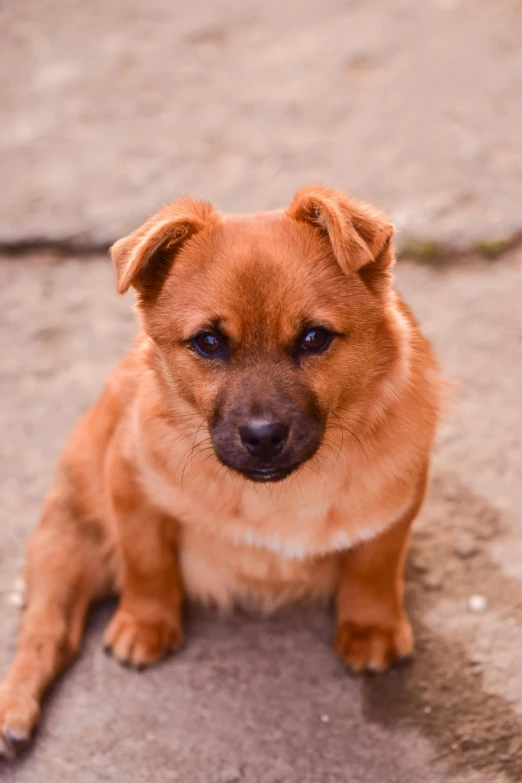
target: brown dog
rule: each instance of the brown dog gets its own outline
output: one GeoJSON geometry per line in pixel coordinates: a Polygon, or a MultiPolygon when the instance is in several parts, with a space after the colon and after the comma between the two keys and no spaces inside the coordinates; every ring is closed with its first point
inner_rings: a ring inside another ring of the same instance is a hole
{"type": "Polygon", "coordinates": [[[392,226],[385,215],[334,190],[319,187],[300,190],[287,211],[224,217],[207,204],[181,198],[111,248],[119,293],[136,288],[142,335],[111,377],[103,395],[78,423],[61,460],[38,528],[29,545],[27,571],[28,602],[15,661],[0,688],[0,752],[7,755],[28,738],[38,718],[41,698],[48,685],[79,651],[86,613],[93,600],[119,591],[121,603],[106,632],[105,645],[119,661],[139,667],[153,663],[183,642],[182,607],[184,596],[226,607],[238,603],[267,611],[297,599],[336,597],[338,622],[335,648],[354,672],[385,670],[394,659],[412,653],[412,632],[403,608],[403,570],[410,526],[422,503],[439,408],[440,384],[431,348],[392,286],[392,226]]]}

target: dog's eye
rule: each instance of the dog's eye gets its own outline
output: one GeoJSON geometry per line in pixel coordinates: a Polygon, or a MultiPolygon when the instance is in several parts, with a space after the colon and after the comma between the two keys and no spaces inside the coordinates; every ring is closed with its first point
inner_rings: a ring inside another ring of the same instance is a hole
{"type": "Polygon", "coordinates": [[[300,353],[318,353],[327,349],[331,343],[333,334],[323,327],[316,327],[310,329],[303,334],[298,345],[300,353]]]}
{"type": "Polygon", "coordinates": [[[205,357],[216,357],[225,354],[225,344],[222,338],[211,332],[202,332],[194,337],[190,343],[196,352],[205,357]]]}

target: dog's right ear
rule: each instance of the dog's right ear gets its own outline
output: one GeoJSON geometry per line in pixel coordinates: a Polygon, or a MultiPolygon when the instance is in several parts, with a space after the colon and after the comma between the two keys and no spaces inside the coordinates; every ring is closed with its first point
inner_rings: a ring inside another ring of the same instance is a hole
{"type": "Polygon", "coordinates": [[[210,224],[218,215],[208,202],[200,202],[187,198],[182,198],[163,208],[138,229],[113,244],[110,250],[112,261],[116,271],[118,293],[124,294],[131,285],[143,296],[150,295],[160,287],[175,256],[184,242],[210,224]]]}

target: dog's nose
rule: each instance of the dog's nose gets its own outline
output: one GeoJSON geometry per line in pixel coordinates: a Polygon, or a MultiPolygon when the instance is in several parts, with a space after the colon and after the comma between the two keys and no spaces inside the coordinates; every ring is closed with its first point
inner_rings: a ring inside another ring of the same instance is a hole
{"type": "Polygon", "coordinates": [[[289,430],[288,426],[281,422],[272,422],[264,420],[254,420],[247,424],[239,427],[239,433],[242,443],[251,455],[257,458],[265,460],[270,460],[277,456],[282,450],[288,438],[289,430]]]}

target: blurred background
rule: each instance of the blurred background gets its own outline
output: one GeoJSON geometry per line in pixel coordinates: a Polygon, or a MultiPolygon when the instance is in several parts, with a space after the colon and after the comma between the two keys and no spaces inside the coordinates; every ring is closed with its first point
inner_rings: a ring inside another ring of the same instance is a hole
{"type": "Polygon", "coordinates": [[[346,0],[300,1],[202,0],[188,5],[170,0],[90,0],[26,0],[5,5],[2,13],[1,86],[2,125],[0,148],[4,185],[0,197],[0,240],[79,237],[89,242],[109,242],[134,227],[159,204],[183,192],[214,201],[220,208],[234,211],[279,207],[304,183],[317,180],[345,188],[390,210],[403,234],[463,245],[471,239],[500,240],[520,228],[521,178],[522,11],[519,0],[426,0],[346,0]]]}
{"type": "Polygon", "coordinates": [[[397,282],[439,353],[445,374],[456,382],[435,455],[432,495],[416,527],[408,575],[408,602],[419,641],[413,667],[363,682],[347,677],[331,653],[332,618],[321,612],[296,611],[264,622],[246,618],[221,619],[195,611],[190,618],[188,647],[179,657],[143,676],[120,670],[100,653],[101,631],[112,607],[95,611],[83,657],[51,694],[36,749],[14,767],[0,771],[7,783],[115,780],[193,783],[500,783],[522,780],[522,550],[521,497],[522,105],[522,3],[518,0],[279,0],[203,0],[186,4],[172,0],[14,0],[0,4],[0,428],[0,669],[4,670],[14,651],[20,600],[19,581],[26,539],[35,524],[57,455],[74,420],[90,404],[135,331],[130,299],[118,300],[105,248],[178,193],[208,199],[225,212],[283,207],[298,187],[313,181],[340,187],[389,211],[399,229],[397,282]]]}

